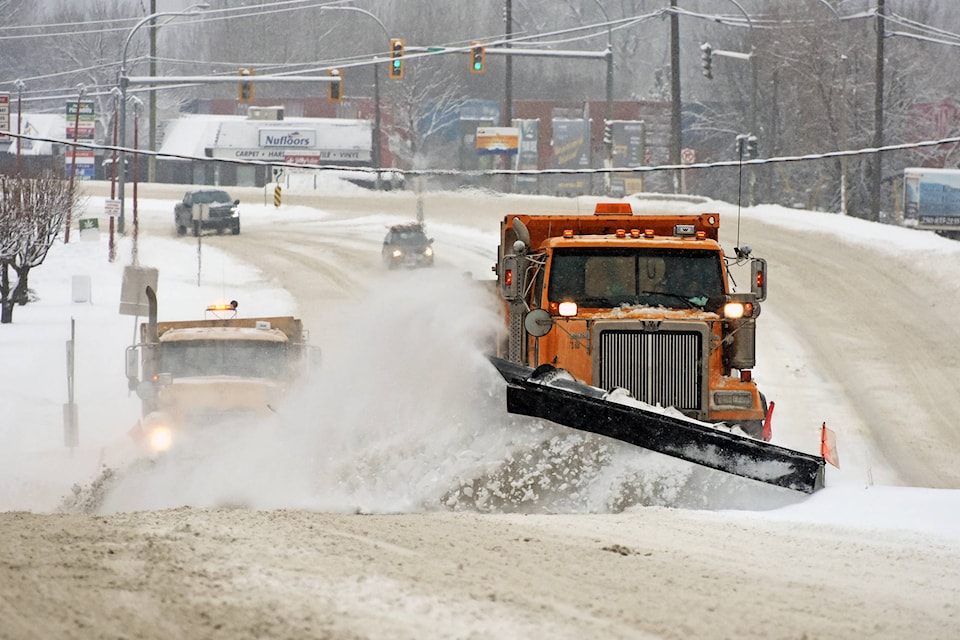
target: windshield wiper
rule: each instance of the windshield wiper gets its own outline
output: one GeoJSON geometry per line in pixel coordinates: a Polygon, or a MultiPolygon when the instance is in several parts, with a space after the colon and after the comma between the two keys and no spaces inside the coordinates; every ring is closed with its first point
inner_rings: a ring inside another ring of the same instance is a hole
{"type": "Polygon", "coordinates": [[[645,295],[658,295],[683,302],[687,308],[696,309],[700,309],[703,307],[694,303],[694,300],[699,299],[704,299],[704,305],[707,299],[703,297],[697,298],[688,298],[682,295],[676,293],[659,291],[644,290],[641,293],[645,295]]]}

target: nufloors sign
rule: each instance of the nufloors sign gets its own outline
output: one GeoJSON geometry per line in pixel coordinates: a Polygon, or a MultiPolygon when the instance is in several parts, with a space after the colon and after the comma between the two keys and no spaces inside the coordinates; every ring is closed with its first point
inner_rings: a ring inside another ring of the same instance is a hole
{"type": "Polygon", "coordinates": [[[370,145],[370,128],[356,125],[342,127],[320,126],[308,126],[306,128],[289,126],[285,127],[265,127],[256,129],[256,140],[257,146],[253,146],[252,130],[245,135],[226,136],[230,141],[247,142],[245,146],[214,146],[206,150],[208,157],[303,164],[321,164],[345,162],[355,164],[369,163],[372,157],[370,145]]]}
{"type": "Polygon", "coordinates": [[[264,148],[297,148],[308,149],[315,148],[317,139],[315,130],[309,129],[259,129],[259,147],[264,148]]]}

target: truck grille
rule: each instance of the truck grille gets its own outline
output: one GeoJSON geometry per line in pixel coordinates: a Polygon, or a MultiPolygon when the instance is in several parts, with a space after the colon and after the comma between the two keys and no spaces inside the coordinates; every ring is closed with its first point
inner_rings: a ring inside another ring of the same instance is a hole
{"type": "Polygon", "coordinates": [[[599,350],[595,362],[595,378],[599,378],[597,386],[610,390],[616,387],[626,388],[637,399],[650,404],[672,407],[686,411],[699,411],[702,407],[702,369],[704,337],[700,331],[670,331],[600,330],[598,338],[599,350]]]}

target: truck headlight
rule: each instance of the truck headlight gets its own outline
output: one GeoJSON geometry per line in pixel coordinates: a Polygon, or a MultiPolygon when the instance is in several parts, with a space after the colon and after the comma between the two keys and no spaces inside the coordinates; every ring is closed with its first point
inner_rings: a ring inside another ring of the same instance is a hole
{"type": "Polygon", "coordinates": [[[429,257],[433,256],[433,251],[431,247],[428,247],[424,249],[423,254],[424,256],[429,257]]]}
{"type": "Polygon", "coordinates": [[[151,450],[158,453],[168,450],[172,446],[173,440],[173,435],[172,431],[169,427],[162,425],[158,425],[151,428],[148,435],[148,440],[151,450]]]}
{"type": "Polygon", "coordinates": [[[567,317],[571,317],[577,315],[578,307],[576,303],[572,301],[565,301],[559,303],[558,308],[558,312],[560,316],[567,317]]]}
{"type": "Polygon", "coordinates": [[[752,303],[744,302],[728,302],[723,306],[724,317],[728,319],[737,319],[745,317],[752,317],[754,313],[754,306],[752,303]]]}
{"type": "Polygon", "coordinates": [[[403,253],[402,250],[398,249],[394,249],[392,252],[392,257],[397,258],[402,257],[403,253]]]}

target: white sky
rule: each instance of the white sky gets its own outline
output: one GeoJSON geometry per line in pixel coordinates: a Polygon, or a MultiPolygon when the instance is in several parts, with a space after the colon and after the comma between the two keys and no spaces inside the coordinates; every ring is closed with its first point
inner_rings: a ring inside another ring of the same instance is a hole
{"type": "MultiPolygon", "coordinates": [[[[414,368],[437,374],[436,362],[412,363],[423,352],[386,332],[370,349],[385,356],[381,365],[354,362],[334,345],[323,345],[325,366],[357,369],[344,389],[312,391],[327,403],[318,416],[314,405],[304,404],[297,425],[276,439],[247,434],[220,444],[201,466],[177,467],[177,476],[141,481],[111,508],[122,510],[179,506],[214,506],[234,498],[257,508],[303,508],[349,512],[359,504],[372,511],[415,511],[457,478],[470,478],[515,451],[522,452],[538,441],[496,411],[503,404],[502,387],[479,353],[455,352],[462,326],[455,331],[438,321],[428,332],[443,353],[434,357],[446,364],[444,384],[468,387],[458,409],[438,410],[443,391],[428,390],[414,368]],[[377,465],[376,479],[344,477],[345,469],[361,469],[377,465]],[[463,373],[448,373],[451,351],[465,363],[463,373]],[[481,419],[468,417],[473,402],[481,419]],[[487,430],[490,419],[504,422],[487,430]]],[[[13,324],[0,325],[0,510],[52,511],[73,484],[88,485],[103,465],[120,467],[133,457],[125,433],[139,416],[139,400],[125,390],[124,350],[134,337],[134,318],[118,314],[121,278],[131,254],[130,236],[120,239],[115,263],[108,262],[108,236],[104,228],[95,242],[74,237],[69,245],[55,244],[45,263],[31,272],[30,283],[39,300],[15,311],[13,324]],[[80,418],[80,446],[72,452],[63,447],[62,408],[67,399],[65,348],[72,318],[76,321],[76,396],[80,418]],[[72,278],[90,276],[93,294],[89,302],[72,302],[72,278]]],[[[827,488],[812,496],[774,497],[764,511],[730,510],[731,517],[833,524],[854,529],[898,529],[934,539],[960,536],[960,491],[899,487],[895,475],[868,453],[869,445],[844,432],[842,405],[848,401],[815,379],[801,389],[772,370],[763,373],[777,400],[776,421],[790,423],[790,401],[833,403],[842,469],[827,468],[827,488]]],[[[207,245],[202,251],[201,286],[197,286],[197,252],[194,243],[170,237],[142,236],[139,245],[140,264],[159,268],[160,319],[196,318],[208,303],[236,299],[249,315],[297,314],[297,302],[266,275],[207,245]]],[[[890,251],[912,252],[938,276],[938,254],[960,252],[960,243],[948,243],[935,236],[828,214],[761,206],[745,212],[790,228],[807,227],[890,251]]],[[[367,331],[362,342],[369,343],[379,314],[422,314],[429,303],[398,280],[366,300],[368,314],[346,330],[367,331]]],[[[617,442],[602,477],[635,471],[638,465],[662,466],[668,475],[690,464],[637,454],[638,450],[617,442]]],[[[498,235],[438,224],[432,228],[440,248],[444,240],[472,245],[488,242],[492,261],[498,235]]],[[[818,424],[775,433],[774,443],[815,452],[818,424]]],[[[269,222],[273,208],[251,202],[243,205],[245,234],[269,222]]],[[[759,331],[760,363],[770,352],[762,336],[779,324],[775,309],[766,307],[759,331]]],[[[779,333],[776,350],[803,364],[803,344],[779,333]]],[[[140,215],[169,218],[172,205],[167,201],[143,200],[140,215]]],[[[323,211],[287,206],[286,220],[319,221],[326,217],[323,211]]],[[[588,508],[595,510],[609,497],[587,497],[588,508]]],[[[382,237],[383,219],[377,219],[368,234],[382,237]]],[[[102,198],[88,201],[91,211],[102,211],[102,198]]],[[[580,490],[602,491],[603,483],[594,483],[580,490]]],[[[441,270],[431,286],[445,287],[441,270]]]]}

